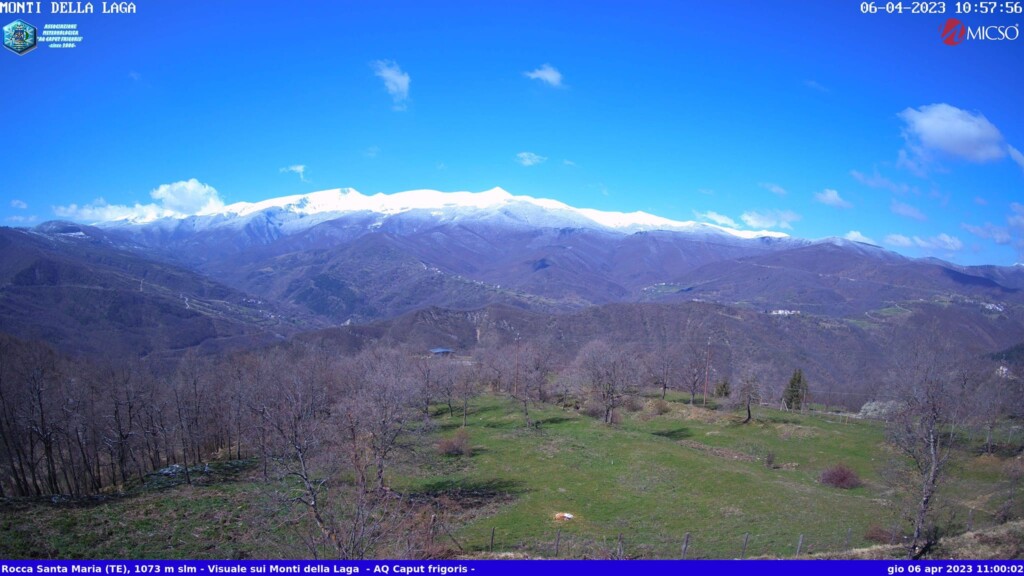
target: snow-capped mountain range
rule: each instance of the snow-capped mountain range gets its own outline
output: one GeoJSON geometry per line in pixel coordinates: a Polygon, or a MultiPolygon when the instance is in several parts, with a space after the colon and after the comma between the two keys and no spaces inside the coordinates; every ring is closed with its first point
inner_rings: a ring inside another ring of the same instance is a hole
{"type": "Polygon", "coordinates": [[[369,226],[378,225],[385,219],[396,215],[419,216],[439,222],[457,222],[466,220],[498,222],[514,227],[551,228],[581,228],[630,233],[659,230],[680,232],[722,234],[744,239],[763,238],[786,238],[786,233],[765,230],[740,230],[708,223],[672,220],[643,212],[625,213],[573,207],[559,201],[512,194],[499,187],[481,192],[443,192],[432,190],[414,190],[390,194],[365,195],[352,188],[339,188],[254,202],[240,202],[209,210],[195,216],[149,217],[131,217],[95,224],[101,227],[114,228],[145,226],[169,230],[183,225],[195,231],[242,227],[256,219],[264,219],[276,225],[282,234],[293,234],[324,222],[352,215],[371,216],[369,226]]]}
{"type": "Polygon", "coordinates": [[[835,238],[812,241],[770,231],[737,230],[711,224],[671,220],[642,212],[622,213],[576,208],[555,200],[518,196],[498,188],[476,193],[421,190],[367,196],[351,189],[336,189],[249,203],[209,202],[201,214],[183,215],[149,205],[133,212],[151,216],[110,220],[90,226],[56,220],[28,230],[0,227],[0,332],[64,334],[79,349],[98,352],[110,347],[95,335],[107,330],[123,349],[140,355],[164,346],[179,349],[210,339],[263,338],[329,325],[369,323],[394,319],[419,311],[444,309],[467,312],[498,306],[531,314],[564,313],[605,305],[721,306],[777,320],[772,311],[800,311],[800,318],[823,318],[826,326],[883,322],[909,311],[938,315],[952,326],[969,326],[971,337],[995,352],[1018,342],[1024,320],[1024,267],[958,266],[935,259],[910,259],[876,246],[835,238]]]}

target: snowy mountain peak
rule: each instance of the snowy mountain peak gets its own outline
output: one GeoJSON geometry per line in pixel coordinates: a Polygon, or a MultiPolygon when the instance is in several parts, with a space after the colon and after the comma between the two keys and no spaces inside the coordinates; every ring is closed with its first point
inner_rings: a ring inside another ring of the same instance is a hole
{"type": "MultiPolygon", "coordinates": [[[[689,221],[677,221],[639,211],[628,213],[573,207],[560,201],[512,194],[498,186],[482,192],[445,192],[423,189],[387,194],[381,193],[366,195],[352,188],[338,188],[253,202],[238,202],[189,217],[195,228],[239,227],[260,215],[279,224],[283,233],[295,232],[326,221],[358,213],[376,214],[384,218],[405,214],[425,214],[441,221],[457,221],[477,219],[498,220],[519,226],[593,228],[626,233],[661,230],[695,233],[723,234],[746,239],[765,237],[784,238],[787,234],[771,231],[738,230],[712,224],[689,221]]],[[[129,220],[102,223],[101,226],[135,226],[145,223],[129,220]]],[[[183,219],[179,217],[156,220],[157,225],[174,226],[183,219]]]]}

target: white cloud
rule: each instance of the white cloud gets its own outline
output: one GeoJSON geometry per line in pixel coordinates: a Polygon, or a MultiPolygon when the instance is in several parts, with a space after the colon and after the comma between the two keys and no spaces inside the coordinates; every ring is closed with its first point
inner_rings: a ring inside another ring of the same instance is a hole
{"type": "Polygon", "coordinates": [[[1008,153],[1012,159],[1016,162],[1021,169],[1024,170],[1024,154],[1014,147],[1008,145],[1007,148],[1008,153]]]}
{"type": "Polygon", "coordinates": [[[866,236],[859,231],[855,230],[852,230],[843,236],[847,240],[869,244],[874,245],[879,245],[874,240],[866,236]]]}
{"type": "Polygon", "coordinates": [[[10,207],[17,209],[24,210],[28,209],[28,204],[20,199],[14,199],[10,201],[10,207]]]}
{"type": "Polygon", "coordinates": [[[129,78],[136,82],[141,80],[142,76],[139,72],[135,71],[130,71],[129,74],[129,78]]]}
{"type": "Polygon", "coordinates": [[[907,170],[917,176],[922,178],[927,177],[927,165],[928,161],[923,150],[919,147],[913,147],[913,156],[905,149],[899,150],[896,166],[907,170]]]}
{"type": "Polygon", "coordinates": [[[1017,252],[1019,262],[1024,262],[1024,204],[1016,202],[1010,202],[1010,212],[1006,217],[1006,226],[999,226],[986,222],[982,227],[965,223],[960,226],[970,233],[980,238],[991,240],[999,245],[1011,245],[1017,252]]]}
{"type": "Polygon", "coordinates": [[[533,166],[544,162],[548,159],[532,152],[521,152],[516,155],[518,163],[524,166],[533,166]]]}
{"type": "Polygon", "coordinates": [[[787,194],[787,191],[779,185],[771,183],[759,183],[759,186],[777,195],[783,196],[787,194]]]}
{"type": "Polygon", "coordinates": [[[699,218],[713,223],[722,226],[733,228],[740,228],[740,225],[738,224],[731,218],[713,211],[703,212],[705,213],[694,211],[695,216],[699,218]]]}
{"type": "Polygon", "coordinates": [[[998,128],[980,113],[968,111],[943,103],[922,106],[918,109],[908,108],[897,115],[905,124],[902,134],[908,146],[900,152],[898,165],[920,175],[926,174],[930,165],[942,157],[956,158],[975,163],[986,163],[1003,159],[1008,155],[1024,169],[1024,155],[1007,143],[998,128]]]}
{"type": "Polygon", "coordinates": [[[284,173],[288,172],[297,174],[302,182],[308,182],[304,175],[306,170],[306,166],[301,164],[298,164],[278,169],[280,173],[284,173]]]}
{"type": "Polygon", "coordinates": [[[893,246],[902,247],[913,247],[913,241],[908,237],[903,235],[897,234],[891,234],[886,236],[885,243],[893,246]]]}
{"type": "Polygon", "coordinates": [[[831,90],[814,80],[804,80],[804,85],[810,88],[823,93],[827,93],[831,90]]]}
{"type": "Polygon", "coordinates": [[[981,238],[993,240],[997,244],[1004,245],[1011,243],[1011,236],[1008,229],[987,223],[983,226],[977,226],[964,223],[962,226],[963,229],[981,238]]]}
{"type": "Polygon", "coordinates": [[[1010,226],[1021,229],[1024,233],[1024,205],[1016,202],[1011,202],[1011,214],[1007,220],[1010,226]]]}
{"type": "Polygon", "coordinates": [[[918,247],[928,250],[958,251],[963,248],[963,242],[957,238],[941,232],[938,236],[923,239],[914,235],[913,240],[918,247]]]}
{"type": "Polygon", "coordinates": [[[373,145],[366,149],[365,156],[372,159],[377,157],[380,153],[380,149],[377,145],[373,145]]]}
{"type": "Polygon", "coordinates": [[[223,203],[220,199],[216,190],[211,186],[202,183],[193,178],[189,180],[162,185],[149,193],[153,199],[161,202],[163,208],[182,214],[199,214],[213,211],[223,207],[223,203]]]}
{"type": "Polygon", "coordinates": [[[814,195],[816,201],[826,205],[844,209],[848,209],[853,207],[853,204],[847,201],[840,196],[839,192],[833,189],[826,189],[821,192],[814,195]]]}
{"type": "Polygon", "coordinates": [[[75,204],[53,207],[54,212],[58,217],[90,222],[103,222],[119,220],[149,221],[165,217],[182,217],[213,212],[225,206],[215,188],[193,179],[162,185],[151,191],[150,196],[158,203],[142,204],[137,203],[132,206],[108,204],[105,199],[101,198],[82,206],[75,204]]]}
{"type": "Polygon", "coordinates": [[[750,211],[742,213],[741,218],[746,225],[752,228],[773,228],[792,229],[791,223],[800,220],[801,216],[791,211],[785,210],[770,210],[768,211],[750,211]]]}
{"type": "Polygon", "coordinates": [[[892,200],[891,207],[891,211],[895,214],[921,221],[927,220],[927,217],[919,210],[915,207],[908,204],[903,203],[896,200],[892,200]]]}
{"type": "Polygon", "coordinates": [[[990,203],[984,198],[977,195],[974,199],[975,204],[982,206],[986,206],[990,203]]]}
{"type": "Polygon", "coordinates": [[[1011,213],[1007,218],[1007,222],[1009,226],[1009,232],[1013,238],[1012,242],[1017,250],[1019,259],[1024,262],[1024,204],[1013,202],[1011,205],[1011,213]]]}
{"type": "Polygon", "coordinates": [[[33,215],[28,216],[16,215],[6,217],[6,221],[17,224],[27,224],[35,222],[37,220],[37,216],[33,215]]]}
{"type": "Polygon", "coordinates": [[[567,166],[576,167],[577,165],[576,163],[571,160],[565,159],[564,158],[563,163],[563,164],[567,166]]]}
{"type": "Polygon", "coordinates": [[[939,235],[928,238],[922,238],[918,236],[909,237],[899,234],[890,234],[885,238],[885,242],[890,245],[903,248],[917,247],[929,251],[958,251],[963,249],[963,242],[958,238],[941,232],[939,235]]]}
{"type": "Polygon", "coordinates": [[[378,60],[371,63],[374,70],[375,75],[383,80],[387,91],[392,97],[395,110],[406,110],[406,101],[409,99],[409,87],[411,80],[409,75],[401,70],[399,66],[396,62],[388,60],[378,60]]]}
{"type": "Polygon", "coordinates": [[[883,176],[875,169],[872,175],[867,175],[856,170],[851,170],[850,175],[858,181],[872,188],[876,188],[887,189],[895,193],[902,195],[912,191],[912,188],[906,184],[901,183],[897,183],[883,176]]]}
{"type": "Polygon", "coordinates": [[[549,85],[556,87],[561,87],[563,78],[561,73],[555,68],[550,65],[545,63],[540,67],[535,70],[523,73],[525,76],[531,79],[539,80],[549,85]]]}

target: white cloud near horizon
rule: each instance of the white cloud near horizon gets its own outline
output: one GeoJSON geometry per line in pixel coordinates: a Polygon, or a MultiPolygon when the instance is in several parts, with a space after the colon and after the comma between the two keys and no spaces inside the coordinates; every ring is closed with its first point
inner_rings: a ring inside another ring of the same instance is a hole
{"type": "Polygon", "coordinates": [[[771,228],[792,229],[791,223],[801,220],[800,215],[788,210],[769,210],[767,211],[752,211],[744,212],[741,216],[741,220],[748,226],[752,228],[771,228]]]}
{"type": "Polygon", "coordinates": [[[909,237],[901,234],[891,234],[885,237],[885,243],[896,247],[907,248],[915,247],[930,251],[942,251],[951,252],[963,250],[963,242],[958,238],[945,233],[941,233],[936,236],[928,238],[922,238],[918,236],[909,237]]]}
{"type": "Polygon", "coordinates": [[[398,111],[404,111],[406,108],[406,103],[409,98],[409,91],[411,80],[410,75],[402,71],[400,67],[396,62],[389,60],[378,60],[371,63],[375,75],[383,80],[387,91],[391,95],[394,104],[393,108],[398,111]]]}
{"type": "Polygon", "coordinates": [[[1016,202],[1011,202],[1011,213],[1007,218],[1007,222],[1014,247],[1016,248],[1020,261],[1024,263],[1024,204],[1016,202]]]}
{"type": "Polygon", "coordinates": [[[302,182],[309,182],[305,177],[306,165],[301,164],[298,164],[278,169],[280,173],[293,173],[297,174],[302,182]]]}
{"type": "Polygon", "coordinates": [[[15,209],[24,210],[28,209],[28,204],[22,200],[18,199],[12,199],[10,202],[10,206],[15,209]]]}
{"type": "Polygon", "coordinates": [[[739,224],[729,217],[713,211],[703,212],[705,213],[694,211],[695,216],[700,219],[705,220],[718,225],[733,228],[742,228],[739,224]]]}
{"type": "Polygon", "coordinates": [[[913,237],[914,243],[919,247],[928,250],[959,251],[963,249],[963,242],[958,238],[941,232],[939,235],[929,238],[923,239],[916,236],[913,237]]]}
{"type": "Polygon", "coordinates": [[[544,162],[548,159],[535,153],[526,151],[527,152],[521,152],[516,154],[517,162],[524,166],[533,166],[544,162]]]}
{"type": "Polygon", "coordinates": [[[923,214],[920,210],[913,206],[905,203],[900,202],[894,199],[892,200],[890,208],[892,213],[909,218],[921,221],[927,220],[927,216],[923,214]]]}
{"type": "Polygon", "coordinates": [[[886,236],[885,243],[893,246],[902,247],[913,247],[913,242],[909,237],[899,234],[891,234],[886,236]]]}
{"type": "Polygon", "coordinates": [[[843,209],[849,209],[853,207],[853,204],[842,198],[837,190],[831,189],[826,189],[821,192],[814,195],[815,200],[820,203],[830,206],[843,209]]]}
{"type": "Polygon", "coordinates": [[[944,157],[958,159],[979,164],[997,161],[1009,156],[1024,170],[1024,156],[1015,148],[1007,143],[999,129],[979,112],[970,112],[945,103],[938,103],[905,109],[897,115],[904,123],[902,134],[907,146],[899,152],[898,166],[905,168],[920,176],[926,176],[932,164],[944,157]]]}
{"type": "Polygon", "coordinates": [[[222,208],[224,204],[215,188],[192,178],[192,179],[161,185],[150,192],[150,196],[158,202],[147,204],[136,203],[132,206],[108,204],[104,198],[99,198],[88,204],[80,206],[76,204],[52,207],[54,214],[60,217],[89,222],[103,222],[119,220],[129,220],[148,221],[166,217],[182,217],[210,213],[222,208]]]}
{"type": "Polygon", "coordinates": [[[961,225],[963,229],[980,238],[993,240],[997,245],[1005,245],[1011,243],[1011,236],[1008,228],[996,226],[987,222],[982,226],[978,226],[965,223],[961,225]]]}
{"type": "Polygon", "coordinates": [[[563,76],[558,70],[549,64],[545,63],[537,69],[522,73],[528,78],[538,80],[551,86],[556,87],[562,87],[563,76]]]}
{"type": "Polygon", "coordinates": [[[847,240],[869,244],[877,246],[878,244],[877,242],[861,233],[860,231],[855,230],[851,230],[842,237],[847,240]]]}

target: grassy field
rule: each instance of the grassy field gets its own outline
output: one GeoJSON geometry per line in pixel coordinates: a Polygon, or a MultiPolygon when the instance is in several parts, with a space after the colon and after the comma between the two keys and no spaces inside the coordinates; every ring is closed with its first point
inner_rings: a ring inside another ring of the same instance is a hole
{"type": "Polygon", "coordinates": [[[488,549],[491,527],[495,528],[496,548],[543,556],[553,555],[556,533],[561,529],[560,553],[569,556],[604,557],[616,552],[621,533],[627,557],[678,557],[686,532],[691,534],[689,557],[738,557],[746,533],[750,534],[748,554],[782,554],[794,551],[800,534],[805,534],[804,550],[825,550],[845,546],[848,533],[856,546],[870,524],[891,521],[891,515],[882,504],[873,455],[879,453],[883,433],[873,425],[834,423],[816,418],[771,412],[749,425],[739,425],[735,416],[688,406],[681,401],[669,403],[670,412],[658,416],[647,410],[628,415],[620,426],[613,429],[585,416],[550,408],[533,414],[541,423],[538,430],[524,430],[522,415],[511,413],[496,399],[482,404],[469,420],[475,454],[458,473],[429,478],[431,485],[483,485],[501,481],[517,497],[488,517],[473,519],[458,534],[474,550],[488,549]],[[820,485],[816,478],[825,467],[842,462],[855,469],[868,484],[848,492],[820,485]],[[573,513],[572,521],[555,521],[557,511],[573,513]],[[765,466],[771,454],[775,467],[765,466]]]}
{"type": "MultiPolygon", "coordinates": [[[[462,423],[460,412],[450,418],[441,408],[435,413],[436,433],[421,442],[420,458],[397,468],[390,482],[396,491],[448,501],[452,511],[444,519],[466,556],[489,554],[493,530],[495,552],[553,558],[557,536],[559,557],[603,558],[618,555],[620,534],[625,558],[678,558],[686,534],[690,533],[689,558],[740,558],[746,533],[750,535],[746,556],[792,557],[803,534],[803,553],[835,553],[872,544],[863,537],[871,526],[891,528],[899,519],[880,474],[889,456],[879,424],[834,416],[804,415],[758,408],[753,422],[742,426],[734,413],[689,406],[682,395],[670,396],[666,413],[657,414],[652,400],[645,399],[614,428],[575,411],[546,405],[530,410],[537,427],[527,428],[516,406],[501,398],[484,397],[471,404],[467,427],[473,455],[421,457],[439,439],[452,436],[462,423]],[[865,485],[851,490],[836,489],[817,482],[822,470],[841,462],[856,471],[865,485]],[[573,520],[555,520],[559,511],[574,514],[573,520]]],[[[195,486],[160,487],[158,477],[126,496],[86,502],[4,502],[0,530],[0,557],[258,558],[307,556],[299,535],[302,511],[275,494],[274,485],[261,482],[258,462],[216,462],[195,486]]],[[[962,455],[941,498],[950,504],[941,516],[952,527],[993,524],[993,513],[1005,500],[1001,457],[962,455]]]]}

